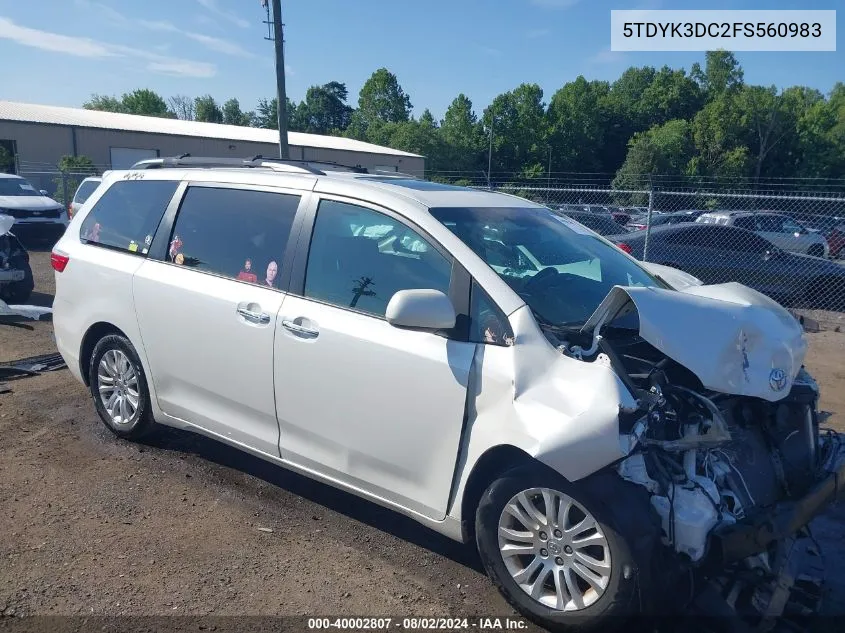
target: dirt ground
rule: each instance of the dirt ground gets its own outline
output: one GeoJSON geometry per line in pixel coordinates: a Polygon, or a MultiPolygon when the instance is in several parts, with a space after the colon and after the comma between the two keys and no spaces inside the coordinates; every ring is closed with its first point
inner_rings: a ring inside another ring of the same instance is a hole
{"type": "MultiPolygon", "coordinates": [[[[515,616],[483,574],[475,557],[461,546],[401,516],[192,434],[168,430],[146,445],[118,441],[99,423],[87,391],[63,370],[7,383],[13,390],[0,398],[0,615],[27,615],[348,615],[515,616]]],[[[822,332],[808,335],[811,345],[807,366],[823,386],[822,408],[834,413],[828,424],[845,431],[845,333],[822,332]]],[[[14,326],[0,325],[0,362],[54,351],[51,322],[19,322],[14,326]]],[[[840,559],[845,551],[839,541],[845,513],[840,505],[819,522],[819,535],[828,560],[840,559]]],[[[48,252],[32,252],[36,281],[35,303],[50,305],[54,286],[48,252]]],[[[845,588],[839,578],[831,578],[831,602],[838,611],[845,588]]]]}

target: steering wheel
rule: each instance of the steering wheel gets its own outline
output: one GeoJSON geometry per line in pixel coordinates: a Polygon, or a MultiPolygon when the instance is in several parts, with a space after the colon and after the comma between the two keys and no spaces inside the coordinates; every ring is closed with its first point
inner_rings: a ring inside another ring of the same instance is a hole
{"type": "Polygon", "coordinates": [[[538,273],[532,277],[524,284],[523,289],[526,291],[530,291],[534,285],[544,281],[559,274],[555,268],[549,267],[543,269],[538,273]]]}

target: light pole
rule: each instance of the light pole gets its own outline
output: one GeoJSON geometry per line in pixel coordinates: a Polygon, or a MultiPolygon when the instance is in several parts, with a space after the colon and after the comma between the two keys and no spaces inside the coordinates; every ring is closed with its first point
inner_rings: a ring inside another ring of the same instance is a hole
{"type": "MultiPolygon", "coordinates": [[[[277,85],[277,126],[279,134],[279,155],[281,159],[289,159],[289,152],[287,126],[286,96],[284,54],[284,39],[280,0],[272,0],[272,22],[273,36],[265,39],[273,39],[275,46],[275,65],[277,85]]],[[[268,0],[261,0],[261,4],[269,13],[268,0]]]]}
{"type": "Polygon", "coordinates": [[[489,141],[488,158],[488,162],[487,179],[488,189],[491,189],[491,176],[492,160],[493,140],[494,120],[494,116],[491,111],[490,136],[489,141]]]}

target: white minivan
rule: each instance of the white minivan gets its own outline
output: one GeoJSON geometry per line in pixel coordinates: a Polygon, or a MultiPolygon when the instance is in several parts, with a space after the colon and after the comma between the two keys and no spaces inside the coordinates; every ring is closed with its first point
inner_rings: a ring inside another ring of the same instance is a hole
{"type": "Polygon", "coordinates": [[[835,445],[818,434],[817,383],[801,368],[807,344],[795,318],[764,296],[736,283],[708,286],[666,267],[642,264],[580,224],[546,207],[510,195],[296,161],[181,158],[146,160],[127,171],[112,171],[81,208],[51,255],[56,278],[54,323],[57,346],[75,377],[89,386],[97,413],[117,436],[135,440],[162,424],[198,432],[412,517],[438,532],[477,547],[487,572],[510,604],[543,627],[606,626],[630,615],[690,608],[690,597],[712,594],[713,582],[738,583],[746,589],[724,608],[779,608],[759,596],[783,582],[779,566],[805,524],[839,494],[845,471],[835,445]]]}

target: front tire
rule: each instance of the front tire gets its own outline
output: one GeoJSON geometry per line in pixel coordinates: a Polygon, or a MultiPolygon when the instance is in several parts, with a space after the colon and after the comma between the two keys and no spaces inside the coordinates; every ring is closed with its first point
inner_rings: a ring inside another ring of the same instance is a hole
{"type": "Polygon", "coordinates": [[[476,513],[476,541],[487,573],[508,602],[527,618],[548,629],[603,630],[621,622],[621,617],[637,612],[637,568],[631,548],[616,526],[611,513],[587,486],[570,483],[556,473],[539,464],[513,469],[494,481],[484,493],[476,513]]]}
{"type": "Polygon", "coordinates": [[[137,440],[150,433],[155,425],[152,415],[147,381],[138,354],[129,340],[120,335],[108,335],[101,339],[94,348],[89,366],[89,386],[99,416],[108,429],[120,438],[131,440],[137,440]]]}

